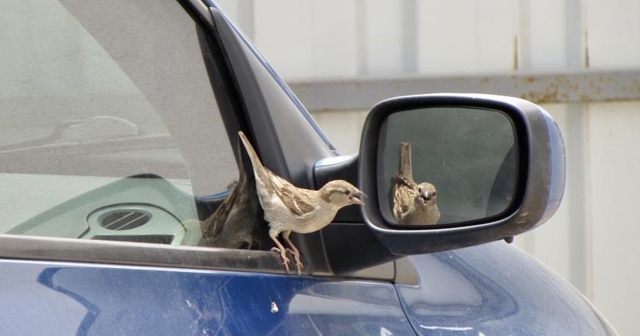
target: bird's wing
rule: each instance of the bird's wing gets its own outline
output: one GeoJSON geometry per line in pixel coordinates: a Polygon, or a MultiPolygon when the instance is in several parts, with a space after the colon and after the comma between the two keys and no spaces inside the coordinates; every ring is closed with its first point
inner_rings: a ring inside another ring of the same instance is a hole
{"type": "Polygon", "coordinates": [[[394,218],[399,222],[402,217],[402,211],[403,213],[401,201],[399,195],[398,185],[394,185],[393,192],[393,214],[394,218]]]}
{"type": "Polygon", "coordinates": [[[399,174],[397,175],[395,180],[396,186],[404,186],[412,190],[417,190],[418,186],[418,184],[410,178],[399,174]]]}
{"type": "Polygon", "coordinates": [[[415,187],[415,183],[410,183],[412,182],[405,179],[400,178],[396,178],[393,191],[393,213],[396,220],[401,221],[407,214],[410,210],[412,203],[412,199],[414,196],[416,191],[415,187]]]}
{"type": "Polygon", "coordinates": [[[308,193],[292,184],[283,178],[269,171],[269,178],[277,195],[291,212],[299,216],[304,216],[307,214],[312,212],[315,208],[311,201],[308,193]]]}

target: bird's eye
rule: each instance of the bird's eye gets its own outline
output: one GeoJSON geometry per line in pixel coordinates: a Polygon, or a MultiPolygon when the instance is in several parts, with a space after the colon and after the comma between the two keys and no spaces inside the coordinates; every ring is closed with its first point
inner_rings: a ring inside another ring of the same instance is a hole
{"type": "Polygon", "coordinates": [[[344,190],[344,194],[347,195],[349,195],[351,193],[350,190],[344,190]]]}

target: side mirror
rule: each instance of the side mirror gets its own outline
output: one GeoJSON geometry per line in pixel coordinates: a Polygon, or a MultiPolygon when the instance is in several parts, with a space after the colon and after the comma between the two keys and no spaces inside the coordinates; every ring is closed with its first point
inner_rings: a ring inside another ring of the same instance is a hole
{"type": "Polygon", "coordinates": [[[384,101],[374,107],[365,121],[360,154],[360,187],[370,198],[362,210],[366,222],[378,238],[392,254],[403,255],[432,252],[468,246],[511,237],[531,229],[547,220],[559,206],[564,191],[565,175],[565,153],[560,131],[550,116],[539,106],[521,99],[500,96],[456,94],[438,94],[400,97],[384,101]]]}

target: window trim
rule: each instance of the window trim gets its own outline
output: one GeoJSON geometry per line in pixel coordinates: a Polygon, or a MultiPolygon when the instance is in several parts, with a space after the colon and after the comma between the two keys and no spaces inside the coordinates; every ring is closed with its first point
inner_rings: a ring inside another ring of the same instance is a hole
{"type": "Polygon", "coordinates": [[[28,260],[77,262],[86,263],[178,268],[193,269],[226,270],[252,272],[277,273],[281,274],[285,272],[277,255],[268,251],[263,251],[228,249],[205,247],[179,246],[124,242],[91,241],[72,238],[56,238],[29,236],[19,236],[0,234],[0,258],[28,260]]]}

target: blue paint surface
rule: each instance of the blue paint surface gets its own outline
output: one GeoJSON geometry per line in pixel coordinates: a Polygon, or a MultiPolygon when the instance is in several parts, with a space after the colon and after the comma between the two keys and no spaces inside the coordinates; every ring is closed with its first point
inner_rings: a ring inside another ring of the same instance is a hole
{"type": "Polygon", "coordinates": [[[397,285],[399,296],[416,331],[423,335],[616,335],[603,318],[581,294],[562,279],[518,249],[503,243],[492,243],[469,248],[427,255],[414,256],[410,258],[418,271],[420,282],[417,286],[397,285]]]}
{"type": "Polygon", "coordinates": [[[194,271],[125,267],[116,267],[10,261],[1,261],[0,266],[0,322],[3,335],[264,335],[307,335],[314,334],[337,335],[410,335],[414,333],[403,313],[393,286],[389,283],[350,281],[292,276],[210,271],[194,271]]]}
{"type": "Polygon", "coordinates": [[[0,335],[348,335],[452,335],[615,335],[595,309],[574,289],[564,281],[520,251],[503,243],[495,243],[459,250],[411,257],[411,262],[416,266],[419,282],[411,285],[372,281],[238,272],[193,270],[5,260],[0,261],[0,335]]]}

